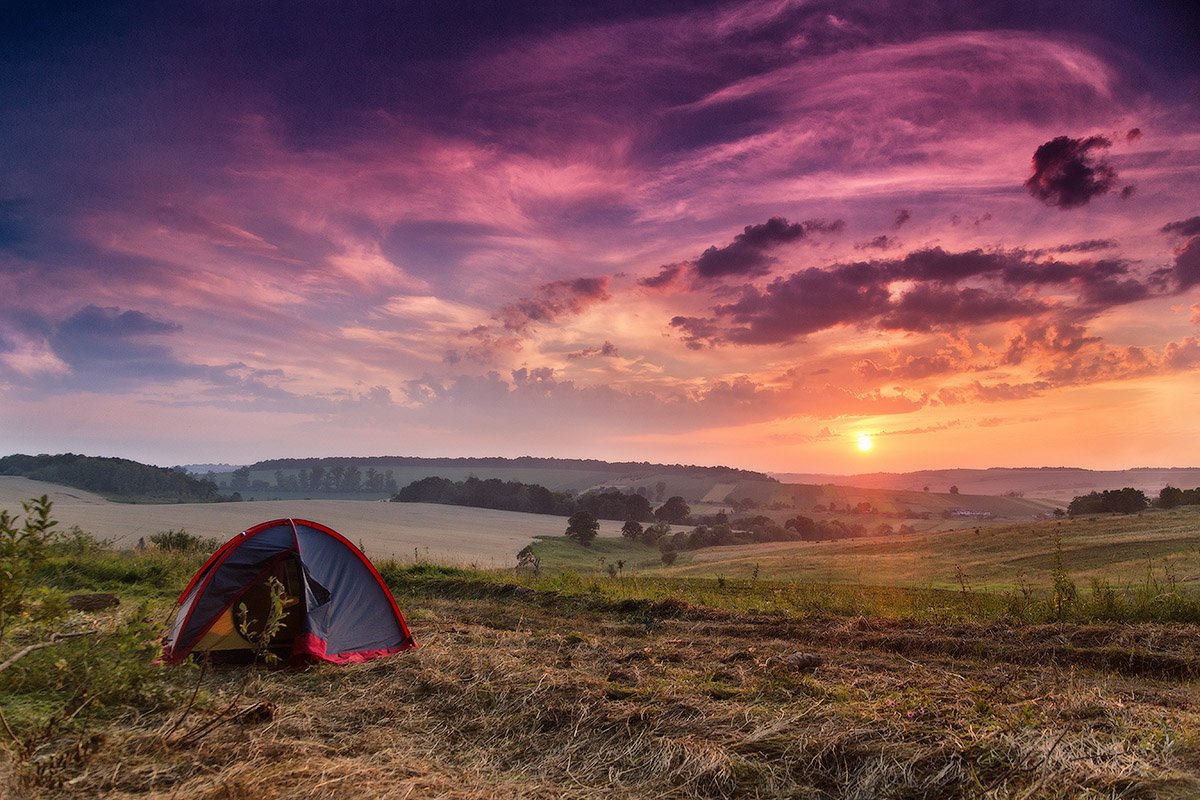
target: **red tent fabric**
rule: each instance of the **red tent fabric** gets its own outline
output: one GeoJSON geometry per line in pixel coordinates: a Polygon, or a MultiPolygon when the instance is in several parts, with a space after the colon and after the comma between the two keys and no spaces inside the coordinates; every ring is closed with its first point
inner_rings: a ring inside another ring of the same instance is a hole
{"type": "Polygon", "coordinates": [[[164,640],[163,663],[178,663],[194,652],[219,652],[235,655],[253,652],[255,635],[270,609],[272,577],[283,590],[284,610],[281,629],[270,641],[270,649],[296,662],[315,661],[350,663],[391,655],[417,646],[389,589],[365,555],[341,534],[317,522],[289,518],[269,521],[245,530],[220,547],[194,577],[181,595],[172,627],[164,640]]]}

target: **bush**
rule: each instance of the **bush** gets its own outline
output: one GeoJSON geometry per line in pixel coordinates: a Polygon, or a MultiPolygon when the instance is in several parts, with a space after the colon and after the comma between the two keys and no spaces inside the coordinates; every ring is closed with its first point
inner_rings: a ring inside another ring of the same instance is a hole
{"type": "Polygon", "coordinates": [[[189,533],[184,529],[174,530],[173,529],[153,534],[149,537],[149,542],[160,550],[185,553],[208,552],[214,552],[222,545],[217,539],[197,536],[189,533]]]}

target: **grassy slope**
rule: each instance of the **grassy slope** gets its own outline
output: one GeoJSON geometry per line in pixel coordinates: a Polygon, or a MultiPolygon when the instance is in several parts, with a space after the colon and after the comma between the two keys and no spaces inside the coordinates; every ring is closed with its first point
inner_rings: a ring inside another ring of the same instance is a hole
{"type": "Polygon", "coordinates": [[[757,567],[762,579],[814,581],[852,584],[947,588],[960,588],[959,567],[973,588],[994,590],[1015,589],[1024,581],[1045,585],[1056,562],[1056,536],[1061,540],[1063,565],[1075,580],[1085,585],[1094,576],[1118,585],[1140,585],[1151,570],[1163,581],[1172,575],[1181,587],[1200,588],[1200,508],[1189,507],[1130,516],[1112,516],[1066,520],[1044,520],[1021,524],[960,529],[956,531],[823,542],[778,543],[703,549],[681,553],[675,566],[663,569],[648,548],[622,541],[608,543],[592,552],[560,539],[543,539],[535,546],[546,570],[601,571],[620,558],[642,570],[652,570],[665,576],[749,578],[757,567]]]}

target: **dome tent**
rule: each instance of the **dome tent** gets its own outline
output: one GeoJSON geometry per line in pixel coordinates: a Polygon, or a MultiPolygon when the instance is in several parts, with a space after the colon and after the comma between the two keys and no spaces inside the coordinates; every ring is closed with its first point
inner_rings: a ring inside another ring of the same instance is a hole
{"type": "Polygon", "coordinates": [[[352,663],[390,655],[416,646],[390,591],[366,556],[341,534],[319,523],[297,519],[276,519],[242,531],[217,550],[191,580],[180,597],[172,626],[164,640],[163,663],[176,664],[195,651],[245,657],[254,651],[251,631],[261,628],[271,606],[270,578],[275,578],[283,588],[284,611],[279,632],[270,640],[271,650],[295,662],[316,661],[352,663]]]}

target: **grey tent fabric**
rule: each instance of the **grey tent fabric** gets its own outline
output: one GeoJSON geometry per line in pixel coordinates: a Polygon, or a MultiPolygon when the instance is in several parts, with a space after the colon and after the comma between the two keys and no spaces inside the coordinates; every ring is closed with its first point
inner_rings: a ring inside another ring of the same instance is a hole
{"type": "Polygon", "coordinates": [[[251,624],[244,619],[232,623],[235,609],[249,605],[273,576],[283,584],[289,610],[282,633],[271,642],[273,649],[286,648],[293,661],[316,660],[345,664],[385,656],[415,647],[414,641],[388,588],[365,556],[343,536],[322,524],[300,519],[278,519],[247,529],[222,546],[201,568],[181,596],[173,624],[164,641],[163,662],[178,663],[194,650],[253,648],[251,624]]]}

